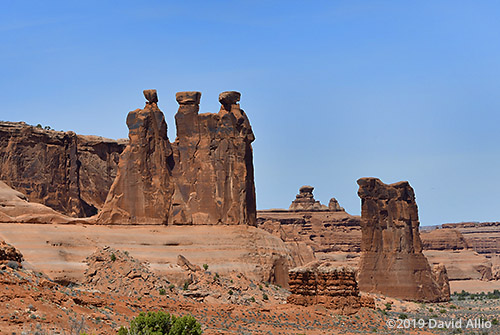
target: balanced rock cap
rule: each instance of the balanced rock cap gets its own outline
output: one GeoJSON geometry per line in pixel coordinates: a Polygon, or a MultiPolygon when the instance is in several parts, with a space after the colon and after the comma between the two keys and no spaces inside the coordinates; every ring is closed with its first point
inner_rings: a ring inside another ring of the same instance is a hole
{"type": "Polygon", "coordinates": [[[157,93],[156,89],[146,89],[148,90],[144,90],[143,93],[145,97],[148,102],[147,104],[157,103],[158,101],[157,93]]]}
{"type": "Polygon", "coordinates": [[[181,105],[191,104],[198,105],[200,102],[201,97],[201,93],[196,91],[187,91],[183,92],[177,92],[176,94],[176,98],[177,102],[181,105]]]}
{"type": "Polygon", "coordinates": [[[220,93],[219,97],[219,101],[222,105],[226,106],[229,106],[235,104],[239,101],[240,101],[241,94],[239,92],[235,91],[228,91],[220,93]]]}

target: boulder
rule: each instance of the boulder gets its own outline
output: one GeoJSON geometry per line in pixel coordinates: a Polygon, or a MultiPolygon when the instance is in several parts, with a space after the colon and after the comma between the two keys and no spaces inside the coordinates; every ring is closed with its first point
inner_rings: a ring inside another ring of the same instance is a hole
{"type": "Polygon", "coordinates": [[[434,278],[429,264],[422,252],[422,245],[419,233],[419,223],[417,206],[413,189],[407,181],[386,185],[376,178],[362,178],[358,180],[359,187],[358,194],[362,202],[362,209],[361,228],[362,232],[360,265],[359,272],[359,286],[362,291],[378,293],[397,298],[415,301],[447,301],[447,297],[442,294],[441,287],[434,278]]]}

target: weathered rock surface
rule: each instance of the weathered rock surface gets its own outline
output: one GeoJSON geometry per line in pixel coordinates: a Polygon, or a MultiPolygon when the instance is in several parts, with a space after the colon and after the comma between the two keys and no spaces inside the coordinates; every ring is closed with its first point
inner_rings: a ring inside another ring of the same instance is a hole
{"type": "Polygon", "coordinates": [[[9,262],[17,262],[18,266],[20,266],[22,261],[23,261],[23,255],[15,248],[9,244],[8,244],[4,241],[0,240],[0,264],[5,264],[9,262]]]}
{"type": "Polygon", "coordinates": [[[442,230],[453,229],[457,230],[461,233],[471,249],[481,254],[489,254],[491,255],[500,254],[500,222],[464,222],[462,223],[449,223],[441,225],[442,230]]]}
{"type": "Polygon", "coordinates": [[[432,271],[434,279],[440,288],[441,290],[441,296],[443,300],[448,301],[450,298],[450,289],[449,280],[447,272],[447,268],[442,264],[437,264],[432,267],[432,271]]]}
{"type": "Polygon", "coordinates": [[[290,211],[319,210],[327,210],[328,208],[320,203],[320,202],[315,200],[313,194],[314,187],[308,185],[300,187],[299,192],[300,193],[296,195],[296,199],[292,203],[289,208],[290,211]]]}
{"type": "Polygon", "coordinates": [[[434,278],[428,262],[422,252],[422,246],[418,230],[419,224],[418,211],[413,190],[407,181],[386,185],[376,178],[362,178],[358,180],[359,186],[358,194],[362,202],[362,215],[361,226],[362,230],[361,255],[359,274],[359,286],[362,291],[378,293],[397,298],[416,301],[442,301],[446,300],[439,285],[434,278]]]}
{"type": "Polygon", "coordinates": [[[332,252],[359,252],[361,238],[360,217],[347,214],[335,198],[331,199],[328,208],[314,199],[312,186],[302,186],[298,194],[288,210],[275,209],[271,210],[260,210],[257,214],[257,222],[259,227],[281,238],[291,249],[304,256],[302,265],[316,259],[329,259],[332,252]]]}
{"type": "Polygon", "coordinates": [[[179,92],[176,96],[179,107],[176,117],[177,138],[172,146],[173,148],[175,165],[172,171],[175,187],[169,219],[170,224],[241,224],[256,225],[256,210],[252,144],[254,137],[248,118],[239,105],[240,93],[231,91],[220,93],[221,110],[216,114],[198,114],[201,92],[179,92]]]}
{"type": "Polygon", "coordinates": [[[43,129],[28,125],[23,122],[0,122],[0,180],[4,181],[11,187],[27,195],[28,199],[33,202],[38,202],[64,214],[75,217],[82,217],[94,215],[103,204],[115,176],[119,155],[124,147],[124,143],[95,136],[81,136],[71,132],[63,132],[43,129]]]}
{"type": "Polygon", "coordinates": [[[173,188],[171,177],[172,161],[172,149],[167,134],[167,126],[163,114],[157,106],[157,96],[155,90],[145,90],[144,94],[148,101],[144,109],[138,109],[129,113],[127,117],[127,125],[129,129],[129,142],[120,157],[117,176],[110,190],[103,209],[99,214],[98,222],[105,224],[167,224],[173,188]]]}
{"type": "Polygon", "coordinates": [[[77,219],[65,216],[42,204],[29,202],[26,196],[20,192],[14,190],[0,180],[0,222],[40,223],[66,223],[78,221],[84,222],[87,219],[77,219]]]}
{"type": "Polygon", "coordinates": [[[356,278],[356,273],[352,268],[344,267],[336,267],[327,262],[320,262],[316,261],[294,269],[290,270],[289,275],[290,279],[289,283],[291,295],[287,299],[288,303],[305,306],[318,305],[323,305],[327,308],[335,310],[340,314],[347,315],[354,314],[363,306],[375,308],[373,300],[367,299],[363,299],[360,295],[356,278]]]}
{"type": "Polygon", "coordinates": [[[86,258],[87,268],[84,273],[83,281],[80,283],[86,288],[103,292],[118,294],[125,296],[147,296],[152,295],[159,296],[162,289],[166,291],[170,284],[167,279],[154,273],[144,264],[140,262],[126,253],[109,247],[104,247],[97,250],[86,258]]]}
{"type": "Polygon", "coordinates": [[[462,234],[458,230],[452,229],[435,229],[428,231],[421,231],[420,233],[422,244],[424,250],[465,250],[469,248],[467,242],[462,234]]]}
{"type": "Polygon", "coordinates": [[[248,279],[264,282],[272,278],[286,278],[286,281],[275,282],[285,288],[288,282],[288,269],[297,266],[287,246],[278,238],[260,229],[245,225],[196,225],[188,226],[138,225],[77,225],[0,223],[0,238],[13,245],[20,251],[31,268],[46,273],[51,279],[66,283],[71,282],[81,282],[86,268],[85,259],[97,249],[107,246],[122,251],[127,251],[137,260],[149,262],[151,271],[172,278],[178,277],[184,270],[177,265],[178,254],[182,254],[195,266],[209,265],[210,270],[223,275],[235,272],[244,274],[248,279]],[[280,269],[281,259],[286,259],[286,267],[280,269]],[[282,270],[281,275],[275,272],[282,270]]]}

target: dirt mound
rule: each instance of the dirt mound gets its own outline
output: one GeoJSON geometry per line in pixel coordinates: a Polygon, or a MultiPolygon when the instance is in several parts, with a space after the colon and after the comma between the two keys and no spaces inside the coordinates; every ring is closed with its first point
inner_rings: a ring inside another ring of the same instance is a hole
{"type": "Polygon", "coordinates": [[[171,284],[167,279],[152,272],[145,263],[142,263],[127,254],[129,252],[123,252],[109,247],[105,247],[99,249],[85,259],[88,267],[84,274],[84,278],[82,286],[88,289],[128,296],[140,296],[149,295],[154,296],[165,295],[171,284]]]}

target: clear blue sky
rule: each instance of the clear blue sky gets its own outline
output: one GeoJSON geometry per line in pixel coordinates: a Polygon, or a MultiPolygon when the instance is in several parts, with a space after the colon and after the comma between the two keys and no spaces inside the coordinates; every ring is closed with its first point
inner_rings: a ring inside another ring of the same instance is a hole
{"type": "Polygon", "coordinates": [[[174,115],[177,109],[176,91],[197,90],[202,92],[201,110],[215,112],[219,110],[218,93],[234,89],[242,93],[241,106],[248,114],[256,136],[254,147],[258,209],[288,207],[301,185],[314,185],[316,198],[325,203],[334,195],[351,214],[360,214],[356,180],[364,176],[377,176],[387,183],[407,179],[415,189],[422,225],[472,220],[479,221],[500,220],[500,117],[500,3],[496,1],[132,1],[18,1],[2,0],[0,7],[0,119],[48,125],[56,129],[119,138],[128,136],[125,120],[127,112],[144,105],[142,89],[157,88],[159,95],[159,105],[166,117],[171,141],[175,139],[174,115]]]}

